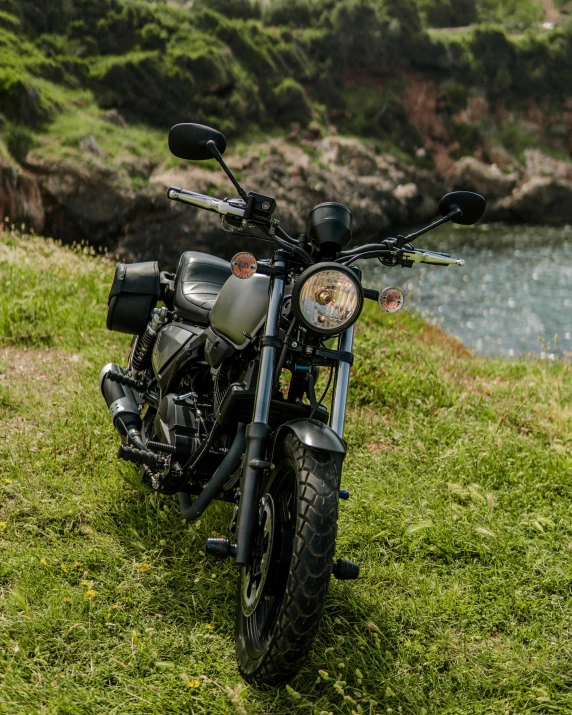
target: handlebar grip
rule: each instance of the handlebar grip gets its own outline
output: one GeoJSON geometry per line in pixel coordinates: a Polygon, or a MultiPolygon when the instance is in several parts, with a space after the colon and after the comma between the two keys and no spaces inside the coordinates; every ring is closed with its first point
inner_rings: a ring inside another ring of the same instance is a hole
{"type": "Polygon", "coordinates": [[[205,195],[200,194],[176,187],[170,187],[168,191],[168,198],[174,200],[223,215],[231,215],[243,218],[245,211],[245,207],[238,206],[228,201],[205,195]]]}

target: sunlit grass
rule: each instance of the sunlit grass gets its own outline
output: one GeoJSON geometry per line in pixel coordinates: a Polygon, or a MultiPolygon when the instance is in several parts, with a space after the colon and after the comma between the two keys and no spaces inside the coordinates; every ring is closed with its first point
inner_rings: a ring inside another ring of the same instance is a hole
{"type": "Polygon", "coordinates": [[[473,357],[461,345],[407,312],[391,318],[368,308],[359,325],[348,434],[349,452],[343,484],[353,495],[341,507],[338,554],[361,563],[362,580],[347,584],[333,583],[323,623],[310,661],[290,687],[271,690],[244,686],[234,660],[233,621],[236,571],[230,563],[207,560],[202,549],[208,535],[228,535],[229,506],[218,504],[192,526],[181,523],[175,499],[151,494],[140,485],[133,470],[115,459],[117,441],[96,382],[101,365],[111,360],[123,361],[130,338],[105,331],[106,298],[114,267],[104,259],[5,230],[0,243],[0,713],[114,713],[520,713],[569,712],[572,707],[570,662],[572,617],[569,598],[572,575],[571,385],[568,363],[526,359],[510,362],[473,357]]]}

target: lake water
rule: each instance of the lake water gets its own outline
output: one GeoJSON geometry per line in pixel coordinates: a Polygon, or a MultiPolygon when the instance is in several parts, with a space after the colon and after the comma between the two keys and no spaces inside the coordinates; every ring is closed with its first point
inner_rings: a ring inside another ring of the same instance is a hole
{"type": "Polygon", "coordinates": [[[572,357],[572,226],[561,227],[499,226],[492,225],[475,228],[444,227],[418,239],[414,243],[417,247],[445,251],[457,258],[465,258],[465,267],[452,266],[444,267],[417,264],[411,269],[399,267],[387,268],[374,261],[362,261],[358,264],[364,271],[364,286],[376,287],[399,286],[406,297],[404,310],[413,306],[478,353],[514,356],[527,352],[549,357],[563,355],[572,357]]]}

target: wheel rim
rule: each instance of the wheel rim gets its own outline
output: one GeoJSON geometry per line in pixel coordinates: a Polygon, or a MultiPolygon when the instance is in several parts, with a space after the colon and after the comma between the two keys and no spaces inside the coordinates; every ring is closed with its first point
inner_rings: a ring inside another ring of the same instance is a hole
{"type": "Polygon", "coordinates": [[[253,658],[259,658],[267,648],[284,594],[292,555],[295,530],[297,488],[296,471],[293,465],[287,464],[275,473],[260,504],[260,514],[265,515],[265,522],[261,523],[256,542],[257,557],[251,567],[243,567],[240,587],[242,616],[247,637],[246,642],[248,653],[253,658]]]}

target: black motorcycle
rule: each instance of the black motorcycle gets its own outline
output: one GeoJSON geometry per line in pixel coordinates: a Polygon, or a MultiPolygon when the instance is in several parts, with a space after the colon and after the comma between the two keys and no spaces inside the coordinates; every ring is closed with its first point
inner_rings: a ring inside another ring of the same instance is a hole
{"type": "Polygon", "coordinates": [[[410,266],[420,262],[444,265],[465,263],[446,254],[413,249],[412,240],[447,221],[469,225],[481,219],[486,200],[470,191],[445,195],[439,206],[442,219],[418,232],[347,250],[351,239],[352,215],[341,203],[320,203],[308,216],[307,233],[293,239],[274,217],[277,202],[270,196],[244,191],[221,158],[227,143],[221,132],[198,124],[178,124],[169,131],[169,148],[176,157],[191,160],[216,159],[237,189],[240,198],[218,199],[171,186],[168,198],[221,214],[223,229],[270,240],[277,245],[272,259],[258,261],[249,253],[239,253],[229,262],[201,252],[187,251],[181,256],[176,274],[161,271],[156,261],[118,265],[110,293],[107,328],[134,336],[126,369],[108,363],[100,373],[101,388],[121,441],[118,457],[139,464],[143,482],[155,491],[178,495],[183,519],[195,521],[215,498],[235,504],[229,538],[211,538],[206,543],[207,555],[232,558],[239,567],[236,609],[236,648],[240,672],[250,680],[272,684],[288,681],[300,668],[313,645],[331,579],[358,578],[359,566],[342,558],[334,560],[339,500],[350,496],[339,487],[346,448],[343,438],[355,326],[365,299],[377,301],[383,309],[393,313],[403,305],[402,292],[392,287],[381,292],[363,287],[357,260],[377,259],[387,266],[410,266]],[[327,370],[327,385],[318,398],[316,389],[320,369],[327,370]],[[329,411],[323,404],[333,384],[329,411]]]}

